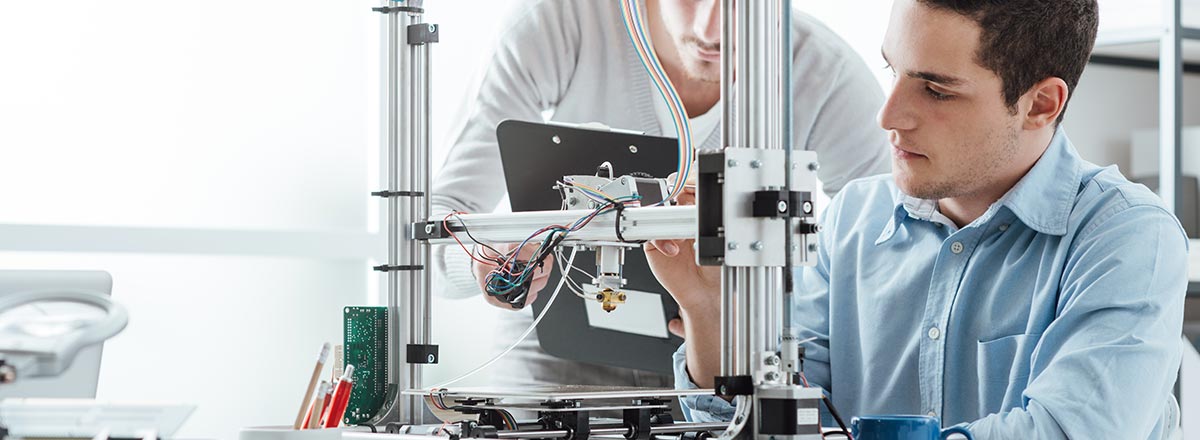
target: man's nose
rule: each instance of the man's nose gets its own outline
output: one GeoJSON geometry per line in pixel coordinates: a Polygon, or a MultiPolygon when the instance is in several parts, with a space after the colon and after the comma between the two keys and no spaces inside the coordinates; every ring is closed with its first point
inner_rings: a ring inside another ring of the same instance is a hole
{"type": "Polygon", "coordinates": [[[721,43],[721,30],[722,26],[721,7],[721,1],[717,0],[704,0],[696,3],[696,17],[694,23],[694,31],[698,38],[708,45],[717,46],[721,43]]]}

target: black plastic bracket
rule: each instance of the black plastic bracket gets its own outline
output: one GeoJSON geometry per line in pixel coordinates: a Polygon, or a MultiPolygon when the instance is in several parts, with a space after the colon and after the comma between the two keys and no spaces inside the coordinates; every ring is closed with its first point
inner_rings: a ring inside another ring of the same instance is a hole
{"type": "Polygon", "coordinates": [[[755,192],[752,204],[752,216],[757,217],[777,218],[786,217],[805,217],[813,215],[814,208],[811,198],[811,193],[799,191],[769,190],[755,192]]]}
{"type": "Polygon", "coordinates": [[[489,425],[472,424],[468,437],[473,438],[498,438],[497,430],[495,426],[489,425]]]}
{"type": "Polygon", "coordinates": [[[425,193],[418,191],[392,191],[385,190],[381,191],[370,192],[373,197],[374,196],[384,198],[411,197],[424,197],[425,193]]]}
{"type": "Polygon", "coordinates": [[[439,42],[439,26],[435,24],[420,23],[407,26],[407,43],[410,45],[421,45],[439,42]]]}
{"type": "Polygon", "coordinates": [[[407,344],[407,357],[406,362],[410,364],[438,364],[439,348],[437,345],[407,344]]]}
{"type": "Polygon", "coordinates": [[[590,424],[589,411],[585,410],[580,411],[560,412],[541,412],[540,414],[543,427],[549,430],[567,430],[567,435],[559,439],[565,440],[587,440],[590,436],[590,424]]]}
{"type": "Polygon", "coordinates": [[[406,6],[392,6],[388,7],[375,7],[371,10],[377,12],[387,14],[405,12],[415,13],[419,14],[424,12],[422,8],[406,6]]]}
{"type": "Polygon", "coordinates": [[[719,376],[715,377],[714,384],[715,394],[719,396],[729,396],[752,395],[754,391],[754,384],[751,376],[747,375],[742,375],[738,376],[719,376]]]}
{"type": "Polygon", "coordinates": [[[418,271],[424,269],[424,265],[382,265],[378,266],[374,266],[372,270],[383,272],[406,271],[418,271]]]}
{"type": "Polygon", "coordinates": [[[797,232],[801,234],[814,234],[820,232],[821,228],[819,224],[806,221],[801,221],[798,226],[797,232]]]}
{"type": "Polygon", "coordinates": [[[723,214],[723,194],[725,159],[725,152],[717,151],[715,152],[703,152],[698,157],[697,196],[697,259],[700,265],[714,266],[723,264],[725,253],[723,214]]]}
{"type": "Polygon", "coordinates": [[[632,408],[623,410],[623,422],[625,426],[630,431],[624,435],[627,440],[647,440],[651,439],[651,414],[648,408],[632,408]]]}
{"type": "MultiPolygon", "coordinates": [[[[444,221],[429,221],[427,222],[417,222],[412,224],[412,235],[415,240],[426,240],[446,238],[451,235],[446,231],[447,227],[444,221]]],[[[461,226],[449,228],[457,232],[462,232],[461,226]]]]}

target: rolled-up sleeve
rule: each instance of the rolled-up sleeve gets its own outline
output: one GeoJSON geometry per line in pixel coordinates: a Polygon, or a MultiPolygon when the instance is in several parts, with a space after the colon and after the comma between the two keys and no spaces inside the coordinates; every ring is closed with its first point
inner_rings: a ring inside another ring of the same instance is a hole
{"type": "MultiPolygon", "coordinates": [[[[688,421],[699,422],[720,422],[732,419],[735,409],[733,405],[718,397],[710,395],[691,396],[685,396],[680,399],[683,413],[688,421]]],[[[686,390],[699,388],[691,379],[686,367],[686,344],[680,346],[673,356],[675,383],[676,389],[686,390]]]]}
{"type": "Polygon", "coordinates": [[[978,439],[1034,438],[1039,439],[1138,439],[1167,437],[1176,427],[1158,425],[1166,406],[1175,404],[1171,394],[1182,355],[1179,343],[1187,278],[1187,240],[1176,219],[1158,206],[1136,206],[1122,210],[1081,233],[1065,268],[1056,320],[1042,334],[1032,360],[1030,382],[1022,396],[1021,407],[990,415],[968,425],[978,439]],[[1137,246],[1129,245],[1133,236],[1137,246]]]}

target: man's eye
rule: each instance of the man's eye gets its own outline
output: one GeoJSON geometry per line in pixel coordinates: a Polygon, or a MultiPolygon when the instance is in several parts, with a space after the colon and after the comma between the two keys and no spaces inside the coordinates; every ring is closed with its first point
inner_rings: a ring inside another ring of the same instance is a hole
{"type": "Polygon", "coordinates": [[[938,92],[930,87],[926,87],[926,90],[929,95],[936,100],[943,101],[952,98],[952,95],[943,94],[938,92]]]}

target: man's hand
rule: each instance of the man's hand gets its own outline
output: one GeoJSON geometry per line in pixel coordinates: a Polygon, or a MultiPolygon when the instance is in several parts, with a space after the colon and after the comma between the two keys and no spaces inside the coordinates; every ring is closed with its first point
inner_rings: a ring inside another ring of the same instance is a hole
{"type": "MultiPolygon", "coordinates": [[[[697,266],[693,239],[686,240],[656,240],[648,242],[643,246],[649,265],[657,279],[675,299],[682,309],[695,312],[705,309],[719,310],[720,278],[720,267],[706,266],[697,266]]],[[[695,205],[695,186],[686,186],[684,190],[676,199],[680,205],[695,205]]]]}
{"type": "MultiPolygon", "coordinates": [[[[719,372],[720,356],[720,293],[721,267],[697,266],[693,244],[695,240],[656,240],[645,244],[644,248],[649,265],[658,280],[680,305],[680,320],[672,320],[668,326],[670,331],[687,339],[687,371],[698,387],[712,387],[713,377],[719,372]]],[[[687,187],[677,200],[680,204],[689,205],[695,202],[695,187],[687,187]]]]}
{"type": "Polygon", "coordinates": [[[703,310],[718,310],[720,290],[720,267],[697,265],[693,246],[694,240],[657,240],[645,243],[644,248],[650,268],[658,280],[675,299],[682,309],[691,312],[697,312],[703,310]]]}
{"type": "MultiPolygon", "coordinates": [[[[487,264],[477,261],[473,261],[472,270],[480,290],[488,303],[500,308],[508,310],[518,310],[498,297],[488,294],[486,290],[486,281],[489,273],[497,269],[498,264],[487,264]]],[[[533,303],[538,293],[545,288],[555,263],[554,257],[550,254],[544,261],[544,266],[535,269],[525,304],[533,303]]],[[[526,245],[518,254],[516,259],[525,261],[532,257],[541,243],[532,243],[526,245]]],[[[494,246],[497,251],[507,254],[517,248],[518,244],[503,244],[494,246]]],[[[486,249],[482,251],[489,260],[496,256],[486,249]]],[[[499,258],[505,258],[501,254],[499,258]]]]}

